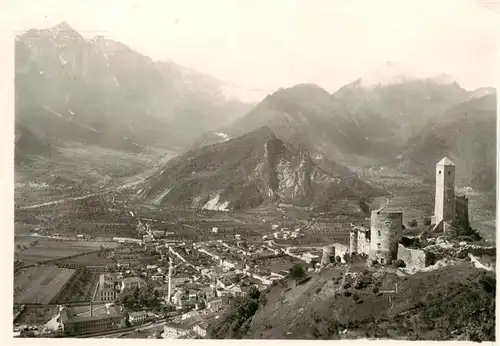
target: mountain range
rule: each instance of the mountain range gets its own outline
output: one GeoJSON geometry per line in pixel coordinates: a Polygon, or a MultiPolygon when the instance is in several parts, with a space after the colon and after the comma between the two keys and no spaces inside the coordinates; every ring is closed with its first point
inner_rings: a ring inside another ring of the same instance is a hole
{"type": "MultiPolygon", "coordinates": [[[[303,84],[280,90],[268,96],[245,115],[226,127],[203,135],[194,143],[194,147],[225,141],[262,126],[270,127],[279,138],[297,148],[306,147],[313,157],[332,160],[340,164],[353,167],[386,165],[399,166],[401,161],[412,162],[411,167],[420,173],[432,171],[436,162],[445,155],[456,156],[460,165],[468,165],[471,160],[476,160],[476,170],[461,170],[458,175],[462,183],[474,185],[479,188],[487,188],[495,178],[491,168],[478,169],[483,165],[476,158],[493,163],[496,156],[496,136],[495,132],[496,110],[496,90],[492,88],[483,88],[468,92],[455,82],[441,77],[432,79],[408,79],[385,85],[364,85],[361,79],[347,85],[331,95],[317,85],[303,84]],[[450,138],[444,139],[445,132],[456,133],[463,126],[467,127],[467,140],[451,142],[450,138]],[[438,140],[448,141],[447,145],[438,150],[433,148],[432,136],[439,136],[442,131],[444,136],[438,140]],[[489,128],[485,136],[472,135],[481,133],[484,126],[489,128]],[[466,125],[460,116],[464,112],[468,114],[466,125]],[[457,145],[468,147],[468,151],[456,149],[457,145]],[[415,142],[419,137],[421,141],[418,150],[415,142]],[[475,145],[467,146],[469,139],[474,141],[475,145]],[[476,125],[473,121],[481,119],[476,125]]],[[[485,167],[492,166],[488,162],[485,167]]]]}
{"type": "Polygon", "coordinates": [[[121,43],[100,36],[89,39],[85,38],[64,22],[54,27],[40,30],[32,29],[16,38],[15,85],[16,109],[16,133],[21,134],[27,130],[41,140],[47,140],[56,147],[68,141],[73,141],[127,151],[140,151],[141,147],[151,145],[179,151],[191,140],[208,129],[220,127],[245,114],[250,106],[237,100],[226,97],[222,91],[223,83],[214,78],[178,65],[172,62],[156,62],[121,43]]]}
{"type": "Polygon", "coordinates": [[[400,157],[399,168],[403,171],[416,173],[420,172],[434,178],[434,163],[444,156],[450,157],[456,166],[456,177],[460,185],[471,185],[480,190],[489,191],[494,191],[496,186],[496,136],[497,128],[496,111],[497,99],[496,94],[488,94],[488,95],[466,101],[455,106],[446,111],[443,115],[430,121],[426,129],[410,139],[407,147],[400,157]]]}
{"type": "Polygon", "coordinates": [[[235,210],[258,206],[266,202],[277,201],[311,207],[326,204],[334,197],[364,198],[385,193],[361,181],[350,171],[349,167],[393,166],[410,173],[425,174],[432,180],[435,162],[447,155],[457,164],[457,178],[460,184],[491,191],[496,183],[496,89],[484,88],[468,91],[446,75],[423,79],[406,78],[386,83],[367,83],[362,77],[331,94],[315,84],[301,84],[277,90],[255,105],[247,104],[224,95],[224,82],[169,61],[156,62],[121,43],[103,37],[85,38],[64,22],[50,29],[30,30],[16,38],[16,147],[16,163],[22,164],[31,155],[52,156],[69,142],[94,145],[140,155],[143,150],[151,146],[181,154],[147,178],[138,195],[143,201],[164,206],[183,205],[208,209],[235,210]]]}

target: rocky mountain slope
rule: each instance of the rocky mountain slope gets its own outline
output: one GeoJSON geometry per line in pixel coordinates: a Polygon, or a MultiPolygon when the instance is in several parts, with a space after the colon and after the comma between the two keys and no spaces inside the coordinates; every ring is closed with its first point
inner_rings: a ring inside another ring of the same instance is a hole
{"type": "Polygon", "coordinates": [[[454,82],[446,78],[441,77],[433,79],[412,79],[402,80],[388,84],[366,85],[361,79],[347,85],[331,95],[316,85],[302,84],[286,89],[281,89],[266,98],[246,115],[228,126],[204,135],[194,146],[199,146],[225,140],[230,137],[238,136],[261,126],[269,126],[279,138],[299,147],[304,146],[315,156],[322,156],[346,165],[356,166],[376,164],[396,158],[401,149],[405,146],[408,138],[412,133],[421,131],[429,120],[441,114],[451,107],[471,98],[469,93],[454,82]]]}
{"type": "Polygon", "coordinates": [[[427,128],[410,139],[408,147],[401,155],[399,165],[402,170],[425,173],[433,180],[435,172],[435,164],[444,156],[450,157],[455,164],[457,180],[460,185],[469,185],[479,190],[494,191],[496,184],[496,132],[497,128],[496,111],[496,93],[469,100],[451,108],[440,117],[429,121],[427,128]]]}
{"type": "Polygon", "coordinates": [[[317,203],[327,203],[330,198],[366,198],[384,193],[380,190],[372,187],[360,180],[344,167],[326,160],[316,160],[310,157],[307,150],[298,150],[280,140],[269,127],[262,127],[248,134],[220,143],[192,150],[173,159],[149,178],[138,192],[139,198],[150,203],[166,206],[180,206],[218,210],[238,210],[256,207],[266,202],[277,201],[303,206],[313,206],[317,203]]]}
{"type": "MultiPolygon", "coordinates": [[[[28,129],[24,126],[20,124],[16,124],[15,129],[15,156],[22,159],[26,160],[27,158],[23,155],[26,153],[30,153],[42,155],[50,155],[56,153],[56,149],[51,145],[49,140],[45,138],[40,137],[34,134],[28,129]]],[[[15,163],[24,163],[18,161],[15,163]]]]}
{"type": "Polygon", "coordinates": [[[102,37],[86,39],[64,22],[52,28],[39,30],[31,30],[16,38],[16,73],[15,77],[16,115],[16,126],[21,125],[30,130],[33,135],[42,138],[50,138],[54,145],[61,145],[70,140],[125,151],[140,151],[141,147],[150,145],[179,150],[204,131],[227,124],[246,113],[249,106],[238,101],[226,98],[221,91],[223,83],[213,78],[169,62],[156,62],[121,43],[102,37]]]}

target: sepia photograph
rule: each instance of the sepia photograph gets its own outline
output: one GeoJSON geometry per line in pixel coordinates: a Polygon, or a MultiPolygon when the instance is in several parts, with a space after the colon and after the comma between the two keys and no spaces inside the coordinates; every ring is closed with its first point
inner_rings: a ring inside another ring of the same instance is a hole
{"type": "Polygon", "coordinates": [[[12,28],[13,80],[12,151],[13,203],[12,243],[12,279],[12,325],[8,327],[13,338],[164,339],[384,340],[496,342],[497,87],[499,80],[500,1],[480,0],[320,0],[102,1],[19,0],[5,5],[12,28]]]}

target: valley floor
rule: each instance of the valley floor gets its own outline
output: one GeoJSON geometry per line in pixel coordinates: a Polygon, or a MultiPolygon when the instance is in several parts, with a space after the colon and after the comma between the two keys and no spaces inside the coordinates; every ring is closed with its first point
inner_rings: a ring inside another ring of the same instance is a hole
{"type": "Polygon", "coordinates": [[[175,153],[169,152],[164,149],[150,147],[138,153],[128,153],[91,145],[83,145],[79,143],[68,143],[55,154],[48,158],[34,157],[29,158],[29,162],[25,162],[16,166],[15,179],[15,206],[23,206],[49,202],[70,197],[79,197],[93,193],[100,192],[104,189],[112,189],[136,181],[175,155],[175,153]]]}

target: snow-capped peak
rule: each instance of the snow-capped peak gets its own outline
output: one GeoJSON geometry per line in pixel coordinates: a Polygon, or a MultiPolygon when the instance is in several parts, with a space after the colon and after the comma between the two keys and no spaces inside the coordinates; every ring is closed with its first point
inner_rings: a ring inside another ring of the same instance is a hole
{"type": "Polygon", "coordinates": [[[231,139],[231,137],[225,133],[221,132],[217,132],[213,134],[218,135],[216,136],[220,137],[225,141],[227,141],[231,139]]]}

